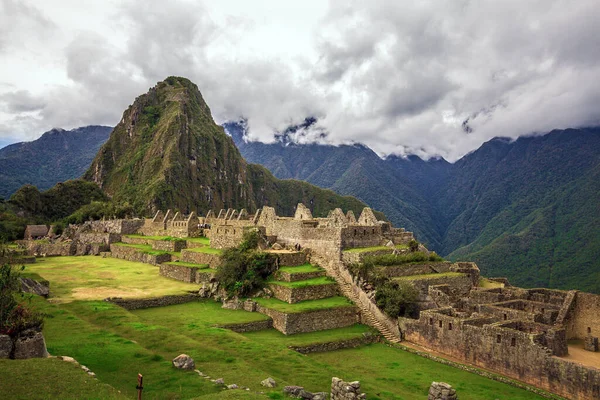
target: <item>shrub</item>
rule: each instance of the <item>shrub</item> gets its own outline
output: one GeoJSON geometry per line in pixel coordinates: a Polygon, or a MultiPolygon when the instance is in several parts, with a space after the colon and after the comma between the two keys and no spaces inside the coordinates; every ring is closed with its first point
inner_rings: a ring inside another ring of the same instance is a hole
{"type": "MultiPolygon", "coordinates": [[[[27,307],[22,303],[18,303],[16,297],[21,297],[23,300],[25,297],[21,290],[21,286],[19,278],[21,275],[8,265],[3,265],[0,269],[0,334],[7,334],[13,336],[17,335],[24,330],[33,328],[37,330],[41,330],[43,323],[43,315],[33,311],[27,307]]],[[[25,268],[21,266],[21,271],[25,268]]]]}
{"type": "Polygon", "coordinates": [[[275,272],[276,268],[276,260],[274,256],[268,253],[258,251],[257,247],[260,240],[260,234],[256,231],[250,231],[244,234],[244,239],[238,247],[226,249],[221,256],[221,263],[217,270],[215,277],[219,283],[223,286],[229,295],[246,296],[264,287],[269,276],[275,272]]]}
{"type": "Polygon", "coordinates": [[[387,315],[393,318],[396,318],[400,316],[407,317],[414,317],[417,310],[416,304],[418,296],[418,291],[410,283],[406,282],[387,281],[377,289],[375,296],[375,300],[378,307],[382,309],[387,315]]]}
{"type": "Polygon", "coordinates": [[[417,252],[419,248],[419,244],[416,240],[412,239],[409,243],[408,245],[411,252],[417,252]]]}

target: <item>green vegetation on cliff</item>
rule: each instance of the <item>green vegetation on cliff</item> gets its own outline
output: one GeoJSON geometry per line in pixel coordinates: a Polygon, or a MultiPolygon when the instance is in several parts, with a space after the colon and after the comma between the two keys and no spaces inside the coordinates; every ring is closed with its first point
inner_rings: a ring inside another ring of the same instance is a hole
{"type": "Polygon", "coordinates": [[[329,190],[324,190],[306,183],[292,180],[285,181],[277,180],[266,168],[256,165],[247,164],[240,154],[232,139],[213,121],[210,110],[204,101],[197,86],[185,78],[169,77],[141,96],[124,112],[122,120],[114,129],[109,139],[98,153],[84,177],[96,183],[117,203],[130,203],[138,213],[147,213],[160,209],[176,209],[186,213],[194,211],[204,214],[210,209],[216,210],[226,208],[246,209],[251,212],[265,205],[273,206],[282,215],[291,215],[298,202],[305,202],[316,215],[324,215],[333,208],[338,207],[359,213],[365,205],[354,198],[340,196],[329,190]]]}

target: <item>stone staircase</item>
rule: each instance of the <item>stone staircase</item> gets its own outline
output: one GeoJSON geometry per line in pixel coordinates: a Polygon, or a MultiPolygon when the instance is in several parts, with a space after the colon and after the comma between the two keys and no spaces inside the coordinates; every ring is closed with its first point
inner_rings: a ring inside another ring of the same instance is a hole
{"type": "Polygon", "coordinates": [[[381,323],[363,303],[359,297],[355,292],[352,284],[346,281],[337,270],[331,274],[338,284],[340,290],[343,295],[353,301],[359,309],[363,320],[362,322],[378,330],[386,340],[392,343],[399,343],[401,342],[400,338],[389,329],[385,324],[381,323]]]}

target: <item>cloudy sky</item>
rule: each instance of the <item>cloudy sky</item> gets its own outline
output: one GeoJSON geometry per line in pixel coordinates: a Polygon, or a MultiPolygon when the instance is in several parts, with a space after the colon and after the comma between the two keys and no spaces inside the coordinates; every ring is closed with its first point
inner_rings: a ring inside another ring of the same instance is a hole
{"type": "Polygon", "coordinates": [[[92,124],[115,125],[134,98],[171,74],[188,77],[199,86],[218,123],[247,117],[251,138],[272,141],[273,133],[312,115],[319,118],[316,132],[304,132],[301,139],[311,141],[321,129],[329,132],[326,141],[333,143],[363,142],[381,154],[417,154],[424,157],[441,156],[453,161],[495,136],[517,137],[558,128],[600,125],[600,7],[597,0],[549,0],[357,1],[293,0],[253,1],[241,0],[187,1],[0,0],[0,144],[34,139],[52,127],[72,128],[92,124]]]}

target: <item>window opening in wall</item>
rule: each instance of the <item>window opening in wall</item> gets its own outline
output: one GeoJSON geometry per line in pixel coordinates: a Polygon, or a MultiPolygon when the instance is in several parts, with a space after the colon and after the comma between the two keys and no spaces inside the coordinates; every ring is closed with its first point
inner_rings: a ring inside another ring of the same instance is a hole
{"type": "Polygon", "coordinates": [[[501,335],[497,335],[496,341],[497,343],[501,343],[501,335]]]}
{"type": "Polygon", "coordinates": [[[590,334],[591,334],[591,327],[588,327],[587,329],[587,333],[590,334]]]}
{"type": "Polygon", "coordinates": [[[429,324],[432,325],[433,325],[433,318],[429,318],[429,324]]]}
{"type": "Polygon", "coordinates": [[[439,327],[442,328],[443,327],[443,323],[440,319],[439,323],[439,327]]]}
{"type": "Polygon", "coordinates": [[[354,236],[358,235],[357,234],[357,230],[355,228],[354,230],[354,236]]]}
{"type": "Polygon", "coordinates": [[[448,330],[451,331],[452,329],[452,323],[448,323],[448,330]]]}
{"type": "Polygon", "coordinates": [[[507,320],[507,314],[505,314],[507,313],[503,314],[503,319],[506,320],[507,320]]]}
{"type": "Polygon", "coordinates": [[[541,313],[544,313],[545,309],[543,308],[541,308],[541,313]]]}
{"type": "Polygon", "coordinates": [[[511,338],[511,346],[514,347],[516,346],[516,338],[511,338]]]}
{"type": "Polygon", "coordinates": [[[372,229],[372,234],[375,234],[375,229],[372,229]]]}

